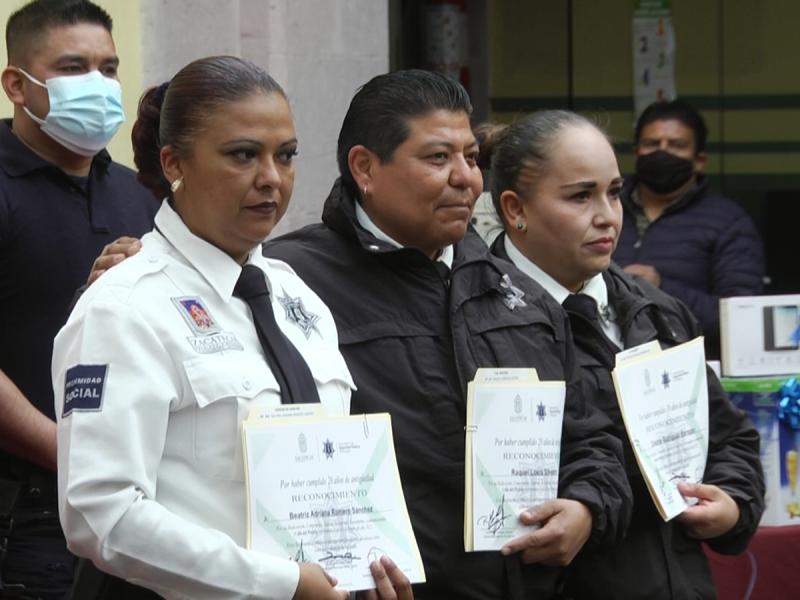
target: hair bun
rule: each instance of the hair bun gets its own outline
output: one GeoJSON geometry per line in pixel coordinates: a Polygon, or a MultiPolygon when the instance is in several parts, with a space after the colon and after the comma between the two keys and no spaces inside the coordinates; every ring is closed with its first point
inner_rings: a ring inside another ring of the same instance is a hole
{"type": "Polygon", "coordinates": [[[161,110],[169,83],[165,82],[158,86],[148,89],[141,97],[138,108],[136,121],[133,126],[131,135],[134,153],[134,162],[137,168],[136,179],[153,194],[156,199],[160,201],[169,194],[169,184],[163,174],[160,161],[160,154],[161,146],[159,133],[161,114],[161,110]]]}
{"type": "Polygon", "coordinates": [[[490,170],[491,166],[491,160],[494,149],[499,136],[508,126],[504,124],[498,124],[486,122],[480,124],[473,128],[473,132],[479,145],[480,152],[478,162],[479,168],[483,170],[490,170]]]}

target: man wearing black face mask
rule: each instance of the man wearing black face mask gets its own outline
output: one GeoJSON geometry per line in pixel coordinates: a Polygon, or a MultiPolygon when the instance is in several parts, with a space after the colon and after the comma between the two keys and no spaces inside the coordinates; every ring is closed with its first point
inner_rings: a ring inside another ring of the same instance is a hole
{"type": "Polygon", "coordinates": [[[706,161],[705,148],[707,130],[701,115],[692,107],[680,101],[654,103],[643,112],[637,124],[635,138],[636,174],[627,180],[621,196],[624,209],[623,227],[613,259],[627,271],[640,276],[687,304],[701,324],[706,340],[707,359],[719,359],[719,298],[757,294],[762,291],[765,266],[762,243],[754,224],[745,211],[733,202],[709,191],[707,178],[701,172],[706,161]]]}

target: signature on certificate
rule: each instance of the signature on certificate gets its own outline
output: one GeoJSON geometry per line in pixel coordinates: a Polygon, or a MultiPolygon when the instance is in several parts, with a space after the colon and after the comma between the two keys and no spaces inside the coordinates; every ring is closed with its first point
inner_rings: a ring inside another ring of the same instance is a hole
{"type": "Polygon", "coordinates": [[[491,535],[495,535],[504,525],[505,520],[511,516],[509,515],[505,515],[504,508],[504,495],[503,495],[497,509],[492,511],[489,515],[480,517],[477,522],[478,526],[482,527],[491,535]]]}
{"type": "Polygon", "coordinates": [[[301,563],[307,563],[311,562],[310,557],[306,556],[303,546],[303,542],[301,538],[300,542],[300,546],[294,557],[290,557],[290,560],[294,560],[294,562],[301,563]]]}
{"type": "Polygon", "coordinates": [[[326,555],[319,559],[319,563],[324,564],[326,568],[330,569],[331,568],[345,566],[351,566],[355,560],[359,560],[360,557],[356,556],[351,552],[347,552],[342,554],[335,554],[328,551],[326,555]]]}
{"type": "Polygon", "coordinates": [[[689,475],[682,472],[678,472],[672,471],[670,478],[670,482],[678,481],[679,482],[685,482],[690,479],[689,475]]]}

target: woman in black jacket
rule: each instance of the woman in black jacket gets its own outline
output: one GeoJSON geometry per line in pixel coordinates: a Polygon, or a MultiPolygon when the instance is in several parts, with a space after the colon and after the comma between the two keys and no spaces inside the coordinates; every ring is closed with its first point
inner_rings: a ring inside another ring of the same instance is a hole
{"type": "Polygon", "coordinates": [[[609,552],[580,554],[570,569],[566,590],[574,599],[641,599],[716,598],[714,583],[699,540],[721,553],[741,553],[754,533],[764,508],[764,485],[759,459],[758,435],[752,423],[729,402],[716,377],[709,371],[709,449],[703,484],[681,485],[682,494],[699,500],[671,522],[664,522],[657,512],[635,460],[620,413],[611,376],[617,352],[655,339],[666,349],[701,335],[698,324],[684,305],[643,280],[626,274],[610,261],[622,225],[622,209],[619,199],[622,183],[614,152],[606,136],[586,118],[567,111],[546,111],[486,135],[480,149],[483,162],[491,156],[492,199],[506,230],[493,244],[493,253],[510,261],[544,287],[568,312],[583,379],[590,399],[615,420],[618,435],[625,447],[626,470],[634,495],[634,511],[627,537],[609,552]]]}

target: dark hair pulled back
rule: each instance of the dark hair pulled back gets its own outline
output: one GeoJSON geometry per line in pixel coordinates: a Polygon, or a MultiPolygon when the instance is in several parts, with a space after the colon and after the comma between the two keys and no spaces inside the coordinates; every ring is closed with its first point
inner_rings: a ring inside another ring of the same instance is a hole
{"type": "Polygon", "coordinates": [[[505,190],[510,190],[522,196],[525,190],[529,191],[546,171],[548,164],[552,157],[554,143],[561,132],[571,127],[593,127],[605,136],[606,134],[594,123],[585,117],[574,112],[562,110],[547,110],[535,113],[518,122],[505,126],[499,126],[486,124],[476,128],[476,136],[480,145],[481,164],[491,165],[491,188],[493,204],[499,216],[503,219],[503,212],[500,203],[500,196],[505,190]]]}
{"type": "Polygon", "coordinates": [[[438,110],[471,114],[472,107],[468,94],[461,84],[441,74],[424,70],[412,69],[396,71],[374,77],[357,91],[349,106],[340,131],[337,147],[337,162],[343,183],[349,186],[353,193],[357,193],[355,182],[349,168],[349,152],[355,145],[362,145],[374,152],[383,164],[390,162],[396,148],[406,141],[410,133],[410,119],[423,116],[438,110]]]}
{"type": "Polygon", "coordinates": [[[140,99],[137,118],[132,130],[134,161],[138,170],[136,179],[151,191],[157,200],[161,200],[171,194],[170,185],[162,171],[160,157],[161,148],[168,145],[178,156],[190,156],[196,136],[203,131],[208,118],[221,106],[243,100],[256,93],[269,94],[277,93],[286,98],[285,93],[276,81],[262,69],[250,61],[231,56],[213,56],[193,61],[178,72],[170,81],[147,90],[140,99]]]}

